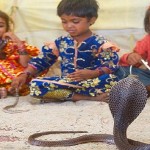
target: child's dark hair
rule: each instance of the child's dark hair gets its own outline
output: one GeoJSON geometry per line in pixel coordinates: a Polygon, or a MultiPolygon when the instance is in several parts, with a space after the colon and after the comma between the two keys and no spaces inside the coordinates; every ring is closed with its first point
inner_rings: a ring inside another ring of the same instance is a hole
{"type": "Polygon", "coordinates": [[[95,0],[61,0],[61,1],[58,6],[57,9],[57,14],[59,17],[64,14],[68,15],[72,15],[80,17],[86,17],[90,19],[90,18],[95,17],[97,18],[98,16],[98,11],[99,7],[97,1],[95,0]]]}
{"type": "Polygon", "coordinates": [[[12,30],[11,29],[10,24],[12,23],[13,25],[13,22],[11,18],[4,12],[0,10],[0,18],[2,18],[6,23],[6,31],[12,30]]]}
{"type": "Polygon", "coordinates": [[[144,22],[144,26],[145,30],[149,35],[150,33],[150,6],[149,6],[145,14],[144,22]]]}

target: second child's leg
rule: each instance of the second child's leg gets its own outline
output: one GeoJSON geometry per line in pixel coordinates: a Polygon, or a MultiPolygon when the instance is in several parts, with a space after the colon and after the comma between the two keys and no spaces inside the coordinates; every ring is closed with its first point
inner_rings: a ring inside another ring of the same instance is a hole
{"type": "Polygon", "coordinates": [[[109,93],[102,93],[102,94],[95,96],[88,96],[79,94],[75,94],[72,96],[72,100],[75,102],[81,100],[95,101],[104,102],[108,103],[109,99],[109,93]]]}
{"type": "MultiPolygon", "coordinates": [[[[53,91],[49,92],[41,97],[39,96],[31,96],[36,99],[37,99],[38,102],[40,100],[41,103],[54,102],[58,102],[71,101],[76,102],[81,100],[94,101],[104,102],[108,103],[109,99],[109,93],[102,93],[96,96],[90,96],[79,94],[77,94],[70,90],[64,89],[60,89],[53,91]]],[[[34,103],[36,103],[35,101],[34,103]]]]}

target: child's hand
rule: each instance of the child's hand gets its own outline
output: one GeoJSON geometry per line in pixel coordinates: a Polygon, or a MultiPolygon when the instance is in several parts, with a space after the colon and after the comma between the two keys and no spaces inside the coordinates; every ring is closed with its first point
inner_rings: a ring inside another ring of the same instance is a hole
{"type": "Polygon", "coordinates": [[[3,34],[3,39],[11,39],[9,40],[14,41],[12,42],[18,46],[18,47],[22,46],[22,41],[12,32],[7,32],[3,34]]]}
{"type": "Polygon", "coordinates": [[[97,70],[87,70],[83,69],[81,70],[77,70],[74,72],[68,75],[69,79],[70,77],[72,81],[80,81],[90,79],[97,77],[99,73],[98,72],[97,70]]]}
{"type": "Polygon", "coordinates": [[[11,84],[11,87],[7,90],[11,93],[14,93],[16,89],[20,89],[23,84],[25,84],[26,80],[28,76],[26,74],[22,74],[18,76],[19,77],[14,78],[11,84]]]}
{"type": "Polygon", "coordinates": [[[127,60],[129,64],[129,65],[133,65],[134,66],[139,63],[141,63],[141,59],[142,59],[141,55],[140,55],[137,53],[131,53],[131,55],[130,53],[127,59],[127,60]]]}

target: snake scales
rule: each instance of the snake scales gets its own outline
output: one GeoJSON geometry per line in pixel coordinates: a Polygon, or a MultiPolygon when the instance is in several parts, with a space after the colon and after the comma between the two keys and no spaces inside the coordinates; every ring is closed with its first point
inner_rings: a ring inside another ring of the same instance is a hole
{"type": "Polygon", "coordinates": [[[37,133],[34,134],[29,136],[28,141],[31,145],[41,146],[45,147],[64,146],[71,146],[84,143],[91,142],[103,142],[112,143],[114,142],[119,150],[150,150],[150,144],[147,144],[129,139],[127,139],[127,129],[130,124],[134,121],[141,112],[145,106],[147,99],[147,92],[144,85],[137,79],[132,77],[128,77],[126,78],[121,80],[114,86],[112,88],[111,93],[110,91],[109,106],[110,110],[114,119],[113,135],[101,134],[93,134],[80,136],[76,138],[66,140],[56,141],[44,141],[36,139],[37,138],[44,135],[50,134],[71,133],[84,133],[84,131],[52,131],[37,133]]]}

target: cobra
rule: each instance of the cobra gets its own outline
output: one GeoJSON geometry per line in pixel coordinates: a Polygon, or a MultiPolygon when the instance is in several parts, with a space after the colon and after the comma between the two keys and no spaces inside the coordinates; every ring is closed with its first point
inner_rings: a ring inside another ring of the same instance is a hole
{"type": "Polygon", "coordinates": [[[134,121],[144,108],[147,101],[147,92],[145,86],[137,79],[133,77],[128,77],[126,78],[121,80],[114,86],[112,88],[110,92],[109,103],[109,107],[113,117],[114,121],[113,131],[113,135],[105,134],[92,134],[80,136],[76,138],[66,140],[54,141],[47,141],[37,140],[38,137],[49,134],[71,133],[84,133],[84,131],[50,131],[38,133],[32,134],[34,135],[29,136],[28,141],[29,143],[33,145],[46,147],[67,146],[71,146],[84,143],[93,142],[105,142],[113,144],[117,144],[116,145],[119,150],[150,150],[150,144],[148,144],[137,141],[132,140],[127,138],[127,130],[130,124],[134,121]]]}

